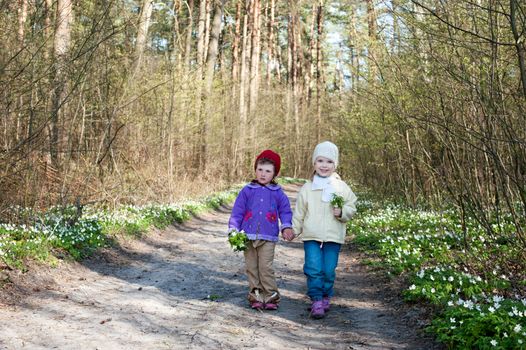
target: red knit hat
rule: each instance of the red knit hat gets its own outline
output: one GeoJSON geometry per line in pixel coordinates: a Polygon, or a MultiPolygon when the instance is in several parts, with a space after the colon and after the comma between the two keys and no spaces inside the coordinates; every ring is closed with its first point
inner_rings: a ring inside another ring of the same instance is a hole
{"type": "Polygon", "coordinates": [[[263,158],[268,159],[273,162],[275,170],[275,172],[274,177],[275,175],[276,177],[280,170],[281,160],[280,155],[275,152],[271,150],[264,150],[257,156],[254,167],[256,170],[258,160],[263,159],[263,158]]]}

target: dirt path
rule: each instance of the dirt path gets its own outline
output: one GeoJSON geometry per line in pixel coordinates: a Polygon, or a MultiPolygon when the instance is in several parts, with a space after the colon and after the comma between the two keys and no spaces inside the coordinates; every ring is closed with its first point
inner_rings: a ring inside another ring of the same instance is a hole
{"type": "MultiPolygon", "coordinates": [[[[358,262],[349,244],[343,249],[337,275],[335,305],[326,318],[321,320],[308,319],[308,301],[305,295],[305,282],[302,270],[303,249],[300,242],[280,243],[276,251],[275,268],[283,299],[279,310],[260,312],[249,309],[245,298],[247,286],[241,254],[231,252],[226,242],[225,232],[230,208],[225,207],[218,211],[195,218],[184,224],[153,232],[143,239],[123,242],[119,248],[105,251],[101,254],[80,264],[71,264],[50,271],[46,282],[15,306],[0,305],[0,349],[237,349],[241,348],[274,349],[439,349],[432,341],[416,333],[415,317],[398,309],[400,305],[396,298],[388,298],[391,291],[387,289],[358,262]]],[[[287,186],[288,193],[293,199],[297,190],[297,186],[287,186]]]]}

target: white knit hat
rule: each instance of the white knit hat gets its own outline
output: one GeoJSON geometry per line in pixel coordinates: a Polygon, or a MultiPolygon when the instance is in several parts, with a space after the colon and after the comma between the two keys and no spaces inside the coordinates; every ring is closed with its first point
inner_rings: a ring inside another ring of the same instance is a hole
{"type": "Polygon", "coordinates": [[[327,141],[320,143],[315,147],[312,157],[313,166],[315,162],[317,157],[324,157],[334,161],[335,167],[335,169],[338,165],[339,152],[337,146],[331,142],[327,141]]]}

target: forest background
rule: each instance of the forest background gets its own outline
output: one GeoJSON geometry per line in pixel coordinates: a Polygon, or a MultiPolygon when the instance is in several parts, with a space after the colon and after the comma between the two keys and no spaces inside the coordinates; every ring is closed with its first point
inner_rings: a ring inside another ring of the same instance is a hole
{"type": "Polygon", "coordinates": [[[7,222],[17,220],[16,207],[44,209],[56,205],[99,203],[110,205],[172,202],[180,198],[207,193],[250,178],[254,156],[264,147],[278,150],[284,159],[283,176],[306,177],[311,170],[310,157],[314,144],[328,138],[339,145],[341,152],[341,175],[382,195],[402,196],[409,204],[454,205],[462,216],[474,216],[490,234],[499,234],[492,223],[501,212],[511,216],[519,241],[526,245],[524,226],[526,199],[526,5],[518,0],[376,1],[174,0],[104,0],[0,0],[0,111],[0,219],[7,222]]]}

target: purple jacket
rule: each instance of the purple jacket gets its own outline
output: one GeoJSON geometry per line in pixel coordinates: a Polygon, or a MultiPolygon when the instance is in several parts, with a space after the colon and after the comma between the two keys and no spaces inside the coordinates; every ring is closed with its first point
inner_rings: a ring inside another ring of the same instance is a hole
{"type": "Polygon", "coordinates": [[[278,241],[280,229],[278,222],[278,217],[281,224],[281,229],[292,227],[292,213],[289,200],[279,185],[268,184],[266,187],[256,183],[249,183],[241,190],[236,199],[234,204],[229,222],[229,229],[244,230],[250,240],[254,240],[258,239],[272,241],[278,241]]]}

